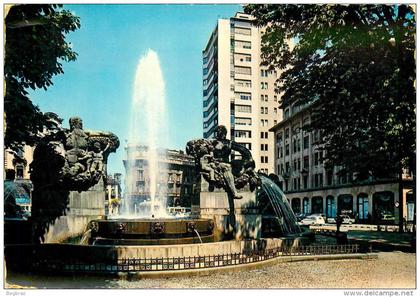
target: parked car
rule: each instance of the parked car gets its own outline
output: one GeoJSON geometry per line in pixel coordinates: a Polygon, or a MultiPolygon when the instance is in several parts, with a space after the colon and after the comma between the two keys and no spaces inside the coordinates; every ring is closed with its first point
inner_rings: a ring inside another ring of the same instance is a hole
{"type": "Polygon", "coordinates": [[[311,215],[301,220],[302,221],[298,224],[303,225],[320,225],[325,224],[325,220],[323,216],[319,215],[311,215]]]}
{"type": "Polygon", "coordinates": [[[393,215],[389,214],[383,214],[381,218],[381,220],[386,221],[394,221],[395,219],[395,217],[393,215]]]}
{"type": "Polygon", "coordinates": [[[340,216],[342,219],[342,224],[351,224],[355,223],[355,219],[350,217],[351,216],[345,215],[340,215],[340,216]]]}
{"type": "Polygon", "coordinates": [[[305,218],[307,216],[305,214],[297,213],[295,213],[295,216],[298,222],[299,222],[305,218]]]}
{"type": "Polygon", "coordinates": [[[326,221],[327,221],[327,223],[335,224],[336,222],[335,218],[333,217],[328,217],[326,221]]]}

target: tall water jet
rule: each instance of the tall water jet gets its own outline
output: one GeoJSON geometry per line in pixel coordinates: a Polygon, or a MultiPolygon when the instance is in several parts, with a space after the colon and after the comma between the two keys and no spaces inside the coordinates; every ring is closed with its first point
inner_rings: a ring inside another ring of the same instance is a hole
{"type": "MultiPolygon", "coordinates": [[[[142,213],[140,205],[136,206],[137,216],[154,217],[159,217],[166,216],[166,197],[163,195],[158,182],[162,178],[161,173],[166,172],[165,163],[158,160],[165,157],[165,150],[160,148],[166,147],[168,140],[167,117],[165,93],[165,86],[158,56],[153,50],[149,50],[146,54],[140,58],[137,66],[133,89],[130,120],[130,129],[128,134],[127,155],[129,171],[127,178],[126,176],[128,192],[133,193],[138,191],[136,181],[138,174],[135,169],[135,156],[137,149],[136,147],[141,144],[147,146],[148,188],[150,199],[149,204],[142,213]]],[[[132,206],[126,215],[133,215],[134,207],[132,206]]]]}

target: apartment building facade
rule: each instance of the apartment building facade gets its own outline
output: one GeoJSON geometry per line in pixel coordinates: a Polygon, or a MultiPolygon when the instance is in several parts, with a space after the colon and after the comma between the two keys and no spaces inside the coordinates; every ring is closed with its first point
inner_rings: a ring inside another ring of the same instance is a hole
{"type": "Polygon", "coordinates": [[[230,139],[246,146],[251,152],[256,164],[256,169],[268,173],[274,171],[274,139],[273,133],[269,133],[269,128],[277,124],[282,118],[278,108],[278,95],[275,91],[275,82],[279,74],[276,70],[268,70],[266,66],[261,66],[261,36],[264,30],[253,25],[251,16],[243,13],[237,13],[234,17],[227,19],[219,19],[216,27],[212,33],[203,52],[203,138],[213,138],[217,125],[225,125],[229,132],[230,139]]]}
{"type": "MultiPolygon", "coordinates": [[[[157,192],[167,198],[167,203],[169,207],[180,206],[189,207],[191,203],[193,187],[193,180],[195,172],[195,165],[193,157],[186,155],[183,151],[166,149],[161,149],[158,153],[159,170],[158,175],[158,187],[157,192]]],[[[134,205],[150,199],[151,187],[150,174],[148,162],[149,151],[147,146],[143,145],[130,145],[125,148],[127,153],[126,157],[123,161],[125,169],[125,185],[124,202],[129,209],[133,209],[134,205]]]]}
{"type": "Polygon", "coordinates": [[[283,111],[284,119],[269,130],[274,133],[275,145],[275,172],[279,179],[279,183],[291,205],[294,212],[306,214],[320,213],[328,217],[335,217],[340,214],[347,214],[356,219],[359,223],[384,223],[397,224],[399,220],[399,207],[403,207],[403,217],[408,223],[414,220],[414,209],[413,180],[411,175],[407,174],[403,177],[404,182],[403,193],[403,205],[399,206],[399,184],[397,178],[364,181],[355,184],[353,180],[353,174],[343,172],[340,167],[335,167],[331,170],[326,169],[322,160],[323,153],[318,144],[321,136],[319,131],[308,132],[302,128],[310,123],[313,105],[299,106],[295,104],[280,107],[283,111]]]}

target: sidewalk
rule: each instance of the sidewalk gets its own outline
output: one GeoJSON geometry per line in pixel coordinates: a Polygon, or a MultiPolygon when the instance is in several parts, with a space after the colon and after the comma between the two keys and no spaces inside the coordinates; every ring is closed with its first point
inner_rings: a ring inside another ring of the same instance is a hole
{"type": "MultiPolygon", "coordinates": [[[[355,226],[348,227],[352,225],[342,225],[339,231],[346,233],[349,243],[355,243],[365,248],[370,248],[370,245],[373,250],[388,251],[396,250],[406,252],[415,252],[415,248],[412,247],[411,244],[413,233],[407,233],[376,231],[360,230],[348,230],[351,229],[356,229],[355,226]]],[[[310,229],[316,232],[329,231],[333,237],[335,234],[336,227],[331,225],[325,226],[311,226],[310,229]]]]}

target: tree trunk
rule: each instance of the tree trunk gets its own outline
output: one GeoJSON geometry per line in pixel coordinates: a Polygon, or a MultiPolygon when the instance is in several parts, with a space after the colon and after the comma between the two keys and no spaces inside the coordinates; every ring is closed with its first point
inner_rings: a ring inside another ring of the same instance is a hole
{"type": "Polygon", "coordinates": [[[404,225],[403,214],[404,210],[403,187],[403,179],[402,177],[403,173],[403,169],[401,165],[400,164],[399,173],[399,199],[398,203],[399,203],[398,209],[399,217],[399,233],[403,233],[404,231],[404,225]]]}

